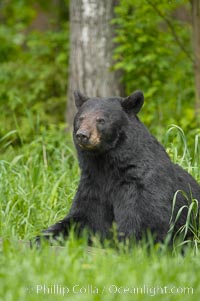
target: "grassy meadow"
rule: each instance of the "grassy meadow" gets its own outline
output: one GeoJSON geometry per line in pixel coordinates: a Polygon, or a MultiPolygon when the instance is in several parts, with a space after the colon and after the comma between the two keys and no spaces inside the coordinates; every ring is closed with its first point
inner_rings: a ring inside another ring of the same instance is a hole
{"type": "MultiPolygon", "coordinates": [[[[64,247],[50,247],[44,244],[40,250],[29,248],[28,241],[44,229],[66,215],[70,207],[79,179],[79,171],[75,152],[70,136],[62,129],[50,129],[38,134],[32,142],[16,148],[11,145],[12,140],[16,133],[12,131],[1,139],[1,147],[7,149],[1,154],[0,167],[1,230],[0,283],[0,301],[64,300],[149,300],[153,296],[155,300],[196,300],[200,294],[199,280],[200,276],[200,259],[198,251],[199,240],[197,236],[187,249],[183,257],[178,248],[170,252],[165,246],[152,246],[147,250],[145,243],[135,246],[130,250],[125,246],[120,245],[116,250],[109,246],[102,248],[97,242],[94,249],[88,249],[85,239],[77,240],[72,232],[64,247]]],[[[167,131],[164,141],[167,150],[174,161],[180,164],[200,180],[199,155],[199,145],[198,136],[194,140],[194,145],[192,153],[190,153],[183,132],[175,126],[167,131]],[[179,148],[173,145],[175,139],[179,148]]]]}

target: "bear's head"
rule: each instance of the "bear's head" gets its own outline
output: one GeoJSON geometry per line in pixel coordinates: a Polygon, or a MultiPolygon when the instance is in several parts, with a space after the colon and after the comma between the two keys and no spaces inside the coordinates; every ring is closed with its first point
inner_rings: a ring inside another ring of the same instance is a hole
{"type": "Polygon", "coordinates": [[[140,110],[144,102],[144,97],[142,91],[137,91],[125,98],[118,97],[102,98],[90,98],[81,94],[79,91],[75,91],[74,93],[76,108],[77,106],[78,111],[74,119],[74,140],[76,147],[86,151],[97,153],[102,153],[114,148],[118,142],[126,126],[130,121],[130,117],[137,114],[140,110]]]}

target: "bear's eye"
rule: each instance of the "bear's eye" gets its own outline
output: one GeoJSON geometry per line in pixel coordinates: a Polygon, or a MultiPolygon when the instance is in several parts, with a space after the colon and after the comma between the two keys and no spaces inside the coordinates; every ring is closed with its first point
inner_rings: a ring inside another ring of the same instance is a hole
{"type": "Polygon", "coordinates": [[[105,124],[105,119],[101,117],[100,117],[96,119],[97,123],[102,125],[105,124]]]}
{"type": "Polygon", "coordinates": [[[80,116],[79,119],[80,123],[81,122],[84,120],[84,116],[80,116]]]}

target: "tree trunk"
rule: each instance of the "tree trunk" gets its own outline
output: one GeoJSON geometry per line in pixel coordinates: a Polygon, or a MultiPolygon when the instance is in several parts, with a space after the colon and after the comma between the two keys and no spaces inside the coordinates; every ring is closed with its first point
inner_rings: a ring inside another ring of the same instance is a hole
{"type": "Polygon", "coordinates": [[[116,4],[116,0],[71,0],[70,9],[70,57],[69,80],[68,91],[67,118],[67,122],[71,127],[76,110],[74,104],[73,91],[78,89],[84,94],[90,97],[95,96],[109,96],[122,94],[122,89],[119,78],[119,74],[111,70],[113,63],[112,55],[114,31],[113,25],[111,25],[111,21],[114,15],[114,7],[116,4]]]}
{"type": "Polygon", "coordinates": [[[194,55],[195,59],[194,64],[195,82],[196,98],[195,107],[196,117],[197,115],[199,119],[200,117],[200,0],[191,0],[192,7],[192,11],[193,31],[193,35],[194,55]]]}

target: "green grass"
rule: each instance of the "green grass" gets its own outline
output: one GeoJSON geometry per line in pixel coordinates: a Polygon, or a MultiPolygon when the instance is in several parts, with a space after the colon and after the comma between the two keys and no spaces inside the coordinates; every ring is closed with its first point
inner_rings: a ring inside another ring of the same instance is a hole
{"type": "MultiPolygon", "coordinates": [[[[76,240],[72,232],[64,248],[44,246],[41,250],[30,249],[27,244],[18,243],[19,238],[26,241],[38,234],[39,232],[65,216],[70,207],[79,179],[79,172],[75,152],[69,138],[64,132],[56,133],[52,131],[46,131],[29,145],[24,145],[20,148],[13,148],[9,143],[12,133],[0,141],[2,150],[7,147],[6,152],[2,153],[0,163],[0,178],[1,224],[0,235],[3,239],[0,254],[0,300],[8,301],[55,300],[149,300],[154,296],[154,300],[197,300],[200,293],[199,281],[200,277],[200,255],[193,252],[193,246],[189,247],[184,257],[178,252],[170,252],[164,246],[160,249],[158,245],[152,247],[147,250],[146,244],[141,244],[128,251],[125,247],[119,246],[119,251],[108,247],[103,250],[99,248],[94,249],[91,254],[88,250],[85,239],[76,240]]],[[[200,181],[199,154],[199,143],[197,137],[194,149],[195,157],[187,148],[186,139],[183,144],[177,137],[179,148],[175,148],[168,140],[169,151],[174,161],[178,162],[200,181]]]]}
{"type": "Polygon", "coordinates": [[[199,282],[199,270],[200,266],[199,257],[188,254],[184,257],[176,256],[174,257],[166,253],[159,255],[154,251],[149,255],[146,253],[145,248],[139,247],[128,253],[124,252],[118,253],[114,250],[108,249],[103,253],[99,251],[95,254],[87,253],[85,245],[70,238],[65,247],[60,250],[51,249],[46,246],[41,251],[29,250],[25,247],[20,248],[13,243],[5,245],[1,259],[1,291],[3,294],[2,300],[89,300],[145,300],[150,298],[150,295],[155,295],[155,300],[195,300],[200,293],[199,282]],[[62,288],[69,287],[69,293],[64,296],[52,293],[44,292],[45,286],[50,288],[54,285],[62,288]],[[98,294],[91,294],[90,290],[85,292],[83,288],[82,294],[75,294],[82,287],[88,288],[88,285],[98,289],[98,294]],[[122,291],[130,287],[130,291],[122,291]],[[141,290],[145,285],[146,291],[141,290]],[[134,288],[137,290],[134,295],[134,288]],[[118,289],[116,293],[116,286],[118,289]]]}

